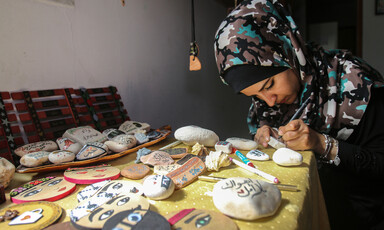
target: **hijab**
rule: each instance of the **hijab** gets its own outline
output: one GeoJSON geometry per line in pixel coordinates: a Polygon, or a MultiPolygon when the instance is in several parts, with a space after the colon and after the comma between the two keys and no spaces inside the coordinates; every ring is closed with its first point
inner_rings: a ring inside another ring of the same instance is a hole
{"type": "Polygon", "coordinates": [[[276,0],[244,0],[223,20],[216,33],[214,44],[216,62],[222,82],[226,83],[225,76],[233,67],[241,65],[251,65],[267,67],[283,67],[292,69],[300,79],[301,85],[301,90],[295,102],[289,105],[281,104],[270,107],[263,101],[253,96],[247,119],[251,134],[255,134],[258,128],[265,124],[274,127],[285,125],[297,109],[309,97],[310,101],[299,118],[316,131],[329,134],[344,141],[348,138],[359,123],[369,102],[372,88],[382,87],[384,81],[382,76],[364,61],[345,50],[326,50],[317,44],[304,42],[298,29],[290,14],[284,6],[276,0]]]}

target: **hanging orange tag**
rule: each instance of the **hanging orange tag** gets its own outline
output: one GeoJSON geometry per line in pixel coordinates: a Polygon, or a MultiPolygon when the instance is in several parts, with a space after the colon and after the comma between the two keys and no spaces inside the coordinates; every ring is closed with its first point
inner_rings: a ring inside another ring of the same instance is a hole
{"type": "Polygon", "coordinates": [[[190,55],[190,68],[189,66],[190,71],[196,71],[201,70],[201,64],[198,58],[199,57],[193,56],[195,55],[190,55]]]}

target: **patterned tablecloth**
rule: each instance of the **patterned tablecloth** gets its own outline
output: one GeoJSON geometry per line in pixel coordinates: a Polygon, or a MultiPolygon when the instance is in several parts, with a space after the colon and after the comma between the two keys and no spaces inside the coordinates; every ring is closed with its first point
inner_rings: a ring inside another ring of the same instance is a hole
{"type": "MultiPolygon", "coordinates": [[[[302,165],[293,167],[287,167],[279,166],[271,160],[267,161],[252,161],[259,169],[277,177],[281,184],[297,185],[299,191],[294,192],[290,191],[281,191],[282,195],[282,201],[280,207],[273,216],[252,221],[234,220],[240,229],[322,229],[330,229],[328,218],[319,180],[315,158],[312,152],[308,151],[302,151],[303,159],[302,165]]],[[[214,205],[212,199],[212,190],[215,183],[198,180],[186,187],[175,191],[169,199],[158,201],[150,201],[151,209],[165,216],[169,213],[178,210],[193,208],[214,210],[218,211],[214,205]]],[[[64,171],[58,171],[46,173],[16,173],[6,192],[7,201],[0,205],[1,209],[9,207],[12,204],[9,199],[9,191],[13,188],[21,185],[33,179],[49,176],[62,176],[64,171]]],[[[246,177],[256,179],[264,179],[257,175],[249,172],[235,165],[231,165],[216,172],[207,172],[203,175],[222,177],[246,177]]],[[[59,205],[64,209],[63,215],[59,222],[69,221],[69,213],[78,203],[75,195],[87,185],[77,185],[75,192],[64,198],[53,202],[59,205]]],[[[121,169],[134,162],[136,158],[136,152],[106,163],[121,169]]],[[[149,148],[155,150],[174,141],[171,137],[155,145],[149,148]]],[[[272,157],[274,149],[263,149],[263,151],[272,157]]],[[[119,179],[129,180],[121,176],[119,179]]],[[[238,159],[235,155],[231,157],[238,159]]],[[[142,180],[137,180],[137,182],[142,182],[142,180]]],[[[245,154],[247,151],[241,151],[245,154]]]]}

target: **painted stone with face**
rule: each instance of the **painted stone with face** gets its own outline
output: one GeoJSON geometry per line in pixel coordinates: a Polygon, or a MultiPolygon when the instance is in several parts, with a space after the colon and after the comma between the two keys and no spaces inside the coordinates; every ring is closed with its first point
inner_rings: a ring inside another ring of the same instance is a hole
{"type": "Polygon", "coordinates": [[[166,218],[156,212],[147,209],[139,208],[135,208],[137,209],[123,211],[115,215],[108,220],[104,225],[102,229],[105,230],[119,229],[120,230],[131,230],[137,229],[135,230],[147,229],[166,230],[170,230],[171,227],[166,218]]]}
{"type": "Polygon", "coordinates": [[[72,221],[72,223],[76,228],[81,229],[101,229],[106,222],[115,215],[123,211],[137,209],[135,208],[149,209],[149,204],[148,200],[141,196],[136,194],[127,194],[121,195],[121,194],[112,198],[88,214],[77,221],[76,222],[72,221]]]}
{"type": "Polygon", "coordinates": [[[169,177],[162,175],[151,175],[147,177],[146,177],[143,183],[143,187],[144,195],[149,198],[155,200],[162,200],[167,198],[172,195],[173,191],[174,193],[175,186],[174,182],[169,177]]]}
{"type": "Polygon", "coordinates": [[[120,180],[112,180],[112,181],[103,186],[91,197],[87,199],[80,202],[78,206],[71,210],[70,214],[70,218],[72,222],[76,222],[90,213],[114,197],[120,195],[126,195],[132,193],[138,195],[143,195],[142,189],[142,185],[139,183],[130,181],[120,180]]]}
{"type": "Polygon", "coordinates": [[[120,169],[107,165],[100,165],[98,166],[81,167],[75,168],[69,168],[64,172],[64,176],[66,180],[72,182],[72,183],[83,184],[91,184],[105,180],[109,180],[107,179],[113,180],[119,178],[120,174],[120,169]]]}
{"type": "Polygon", "coordinates": [[[237,230],[238,228],[236,224],[233,220],[219,212],[217,212],[210,210],[201,209],[197,209],[191,208],[193,209],[185,209],[175,212],[173,212],[165,216],[168,220],[172,227],[172,229],[183,230],[191,230],[195,229],[204,230],[223,230],[221,229],[230,230],[237,230]]]}
{"type": "Polygon", "coordinates": [[[16,203],[20,203],[34,201],[43,201],[41,200],[49,201],[53,201],[58,200],[68,195],[73,192],[76,188],[76,184],[67,181],[62,177],[45,177],[40,179],[29,182],[18,188],[11,190],[10,194],[12,202],[16,203]]]}

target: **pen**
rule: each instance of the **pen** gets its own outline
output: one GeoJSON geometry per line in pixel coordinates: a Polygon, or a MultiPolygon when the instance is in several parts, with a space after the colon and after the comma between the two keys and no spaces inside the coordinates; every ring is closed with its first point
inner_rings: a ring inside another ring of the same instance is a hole
{"type": "MultiPolygon", "coordinates": [[[[223,180],[228,178],[219,177],[207,176],[206,176],[198,176],[198,179],[209,182],[217,182],[223,180]]],[[[296,185],[282,184],[275,184],[280,190],[291,191],[298,191],[298,189],[296,185]]]]}
{"type": "Polygon", "coordinates": [[[245,164],[251,167],[256,168],[254,164],[239,151],[237,149],[233,148],[233,152],[234,150],[236,154],[244,163],[245,164]]]}
{"type": "MultiPolygon", "coordinates": [[[[310,101],[310,97],[308,97],[295,113],[288,122],[287,124],[292,121],[296,119],[300,116],[304,109],[308,104],[311,100],[310,101]]],[[[275,130],[278,132],[278,129],[276,128],[272,128],[275,130]]],[[[280,140],[281,138],[280,134],[278,139],[280,140]]]]}
{"type": "Polygon", "coordinates": [[[181,144],[181,141],[176,141],[163,147],[158,150],[162,150],[170,148],[178,145],[181,144]]]}
{"type": "Polygon", "coordinates": [[[237,165],[243,168],[260,176],[266,179],[271,181],[276,184],[279,183],[279,180],[275,177],[262,171],[255,168],[253,168],[235,159],[229,157],[229,159],[237,165]]]}

